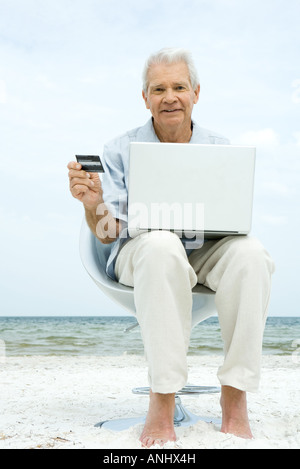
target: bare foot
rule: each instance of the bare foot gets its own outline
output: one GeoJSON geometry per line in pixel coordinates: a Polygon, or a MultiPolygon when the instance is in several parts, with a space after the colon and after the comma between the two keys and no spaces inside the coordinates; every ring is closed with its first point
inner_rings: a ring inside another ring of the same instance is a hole
{"type": "Polygon", "coordinates": [[[246,392],[237,389],[229,386],[222,386],[221,402],[222,412],[222,423],[221,432],[225,433],[229,433],[244,439],[252,439],[253,437],[250,427],[248,416],[247,405],[246,392]]]}
{"type": "Polygon", "coordinates": [[[144,428],[140,438],[143,447],[149,448],[152,446],[157,444],[162,446],[169,441],[176,441],[176,436],[174,428],[175,395],[176,394],[165,394],[153,393],[150,390],[150,399],[149,408],[144,428]]]}

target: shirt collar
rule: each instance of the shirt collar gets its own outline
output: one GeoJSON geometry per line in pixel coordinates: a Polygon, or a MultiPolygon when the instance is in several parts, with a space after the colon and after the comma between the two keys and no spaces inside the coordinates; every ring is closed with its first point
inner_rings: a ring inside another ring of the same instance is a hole
{"type": "Polygon", "coordinates": [[[150,118],[144,126],[140,128],[137,134],[137,141],[144,142],[160,142],[155,132],[152,120],[152,118],[150,118]]]}
{"type": "MultiPolygon", "coordinates": [[[[137,141],[144,142],[160,142],[155,132],[153,124],[153,118],[150,118],[144,126],[139,129],[137,136],[137,141]]],[[[194,122],[196,121],[192,121],[193,130],[190,142],[188,143],[198,143],[199,141],[199,136],[201,133],[201,128],[194,122]]]]}

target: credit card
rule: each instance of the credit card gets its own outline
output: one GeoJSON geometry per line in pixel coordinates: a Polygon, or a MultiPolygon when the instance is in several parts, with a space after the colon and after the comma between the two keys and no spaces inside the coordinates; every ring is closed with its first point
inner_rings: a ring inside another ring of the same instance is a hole
{"type": "Polygon", "coordinates": [[[99,156],[97,155],[75,155],[77,160],[77,162],[81,164],[83,170],[89,172],[97,172],[104,173],[104,169],[99,156]]]}

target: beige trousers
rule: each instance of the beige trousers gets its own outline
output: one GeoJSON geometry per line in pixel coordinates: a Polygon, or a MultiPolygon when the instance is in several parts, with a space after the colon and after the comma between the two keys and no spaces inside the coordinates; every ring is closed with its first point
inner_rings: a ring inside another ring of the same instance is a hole
{"type": "Polygon", "coordinates": [[[165,231],[156,231],[140,235],[125,244],[118,256],[115,269],[116,275],[120,283],[134,287],[134,294],[137,318],[140,325],[149,371],[149,384],[153,392],[162,393],[173,393],[182,388],[187,382],[187,355],[191,330],[192,288],[198,283],[203,284],[216,292],[215,299],[224,346],[224,362],[217,372],[221,385],[227,385],[246,391],[257,391],[259,385],[263,335],[271,287],[271,277],[275,264],[257,239],[244,236],[238,237],[233,236],[206,242],[201,249],[194,250],[188,259],[180,239],[175,234],[165,231]]]}

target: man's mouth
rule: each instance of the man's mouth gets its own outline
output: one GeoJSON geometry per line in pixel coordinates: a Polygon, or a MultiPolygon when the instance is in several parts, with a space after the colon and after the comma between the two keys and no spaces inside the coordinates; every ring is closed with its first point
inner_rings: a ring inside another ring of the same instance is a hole
{"type": "Polygon", "coordinates": [[[163,110],[162,112],[171,113],[177,112],[181,110],[182,109],[174,109],[170,110],[166,109],[167,110],[163,110]]]}

